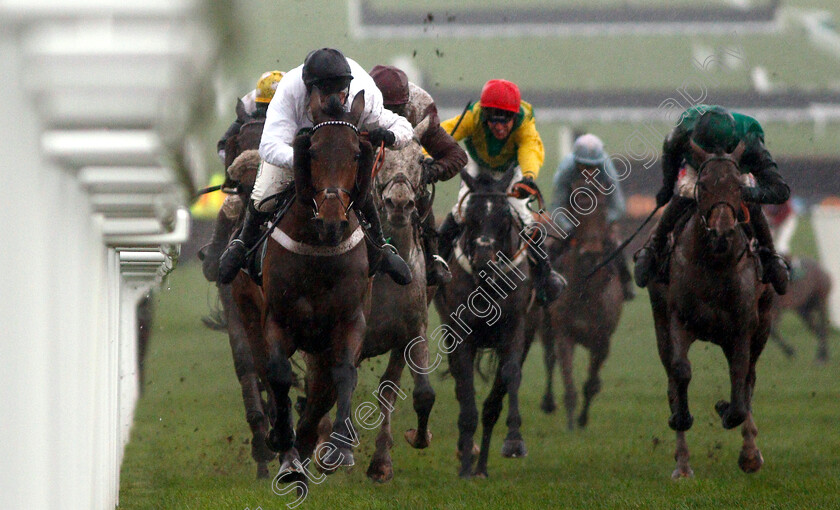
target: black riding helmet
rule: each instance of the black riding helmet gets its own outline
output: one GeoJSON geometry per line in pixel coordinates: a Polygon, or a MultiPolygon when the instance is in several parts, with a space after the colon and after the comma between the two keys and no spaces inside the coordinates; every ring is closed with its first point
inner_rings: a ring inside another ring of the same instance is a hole
{"type": "Polygon", "coordinates": [[[342,52],[336,49],[328,48],[323,48],[310,52],[305,59],[302,73],[302,77],[308,91],[315,85],[324,92],[334,92],[347,88],[352,78],[352,74],[350,66],[342,52]]]}
{"type": "Polygon", "coordinates": [[[713,106],[704,112],[698,120],[692,135],[692,139],[700,148],[709,153],[716,153],[720,152],[731,153],[736,147],[740,140],[737,131],[736,123],[732,114],[725,108],[718,106],[713,106]]]}

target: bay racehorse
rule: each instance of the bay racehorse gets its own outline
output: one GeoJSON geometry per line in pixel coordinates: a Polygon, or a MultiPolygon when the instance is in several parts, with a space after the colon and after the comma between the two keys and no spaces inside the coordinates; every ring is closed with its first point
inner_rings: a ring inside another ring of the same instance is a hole
{"type": "Polygon", "coordinates": [[[755,442],[757,429],[753,419],[751,405],[756,377],[756,363],[766,343],[773,318],[774,292],[770,286],[761,283],[758,263],[742,226],[749,221],[747,209],[741,201],[741,178],[738,164],[743,148],[743,143],[731,153],[708,154],[692,143],[695,160],[700,162],[695,190],[696,207],[675,241],[670,258],[669,284],[655,283],[650,286],[649,293],[653,310],[659,355],[668,377],[668,396],[671,412],[668,425],[676,432],[676,467],[671,478],[692,477],[685,432],[692,426],[693,418],[689,410],[687,390],[693,373],[688,357],[689,347],[697,339],[709,341],[721,347],[728,362],[731,392],[729,401],[720,400],[715,406],[724,428],[729,429],[742,425],[743,444],[738,463],[742,470],[749,473],[760,469],[764,461],[755,442]]]}
{"type": "MultiPolygon", "coordinates": [[[[422,149],[416,141],[400,151],[385,150],[382,167],[374,181],[374,197],[383,219],[383,228],[386,236],[411,268],[413,279],[409,285],[400,286],[385,274],[374,275],[372,289],[372,305],[362,352],[363,360],[390,352],[387,368],[381,378],[377,393],[382,419],[374,453],[366,474],[374,481],[385,482],[393,477],[392,459],[389,452],[393,442],[391,427],[391,415],[398,396],[406,399],[399,386],[407,355],[416,366],[428,367],[428,345],[425,337],[428,318],[425,258],[420,237],[420,221],[416,205],[421,193],[422,149]]],[[[430,446],[432,435],[428,428],[429,415],[435,400],[435,395],[425,371],[411,370],[414,381],[413,406],[418,418],[417,428],[406,431],[405,438],[412,447],[421,449],[430,446]]],[[[414,131],[423,133],[426,126],[422,123],[414,131]]]]}
{"type": "Polygon", "coordinates": [[[294,142],[295,200],[269,239],[263,264],[263,286],[265,298],[263,329],[268,351],[267,378],[276,406],[276,416],[267,444],[283,456],[278,481],[305,481],[305,461],[313,455],[318,437],[318,424],[335,402],[337,409],[330,442],[315,454],[320,468],[327,472],[354,464],[352,445],[356,444],[357,435],[351,420],[351,397],[357,381],[357,372],[370,304],[370,284],[367,254],[362,231],[356,216],[350,213],[352,204],[367,197],[373,161],[373,150],[369,142],[361,138],[357,127],[364,108],[364,93],[355,96],[349,112],[345,112],[338,95],[323,96],[314,88],[309,103],[314,125],[309,133],[299,135],[294,142]],[[301,350],[306,363],[306,401],[295,431],[292,425],[292,407],[288,392],[294,381],[289,357],[301,350]]]}
{"type": "Polygon", "coordinates": [[[461,175],[470,192],[465,210],[463,231],[455,246],[452,281],[437,292],[435,302],[442,321],[441,327],[433,333],[448,356],[449,370],[455,381],[455,393],[460,406],[458,450],[461,462],[459,476],[464,477],[488,477],[487,464],[492,430],[501,413],[504,395],[508,394],[508,432],[502,448],[502,455],[509,458],[526,456],[527,452],[520,430],[519,391],[524,344],[526,311],[532,296],[532,289],[526,257],[526,247],[520,234],[522,228],[512,212],[506,191],[513,176],[512,168],[498,180],[484,175],[474,178],[462,170],[461,175]],[[474,383],[474,363],[478,349],[494,349],[498,362],[492,388],[484,404],[481,416],[483,431],[477,464],[473,472],[473,439],[478,423],[474,383]]]}
{"type": "MultiPolygon", "coordinates": [[[[591,272],[610,250],[611,244],[608,240],[610,226],[607,220],[607,203],[603,202],[584,206],[591,213],[578,216],[579,224],[566,240],[549,239],[549,252],[554,256],[553,267],[562,267],[568,279],[568,287],[555,302],[544,309],[540,334],[543,342],[547,384],[541,407],[546,413],[554,410],[552,384],[554,361],[559,359],[564,385],[564,402],[568,430],[574,429],[574,415],[577,405],[577,393],[573,378],[573,355],[575,346],[580,345],[589,351],[588,377],[583,387],[583,404],[577,420],[578,426],[586,427],[591,401],[602,387],[599,372],[609,353],[611,337],[617,328],[624,301],[622,287],[615,264],[606,264],[590,276],[591,272]]],[[[582,178],[572,189],[586,185],[582,178]]],[[[589,200],[584,193],[580,200],[589,200]]]]}

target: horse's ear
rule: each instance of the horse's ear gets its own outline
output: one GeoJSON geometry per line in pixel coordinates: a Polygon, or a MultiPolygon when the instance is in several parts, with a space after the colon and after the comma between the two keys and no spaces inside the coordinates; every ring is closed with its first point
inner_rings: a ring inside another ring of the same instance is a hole
{"type": "Polygon", "coordinates": [[[746,146],[744,141],[742,139],[735,148],[730,155],[734,161],[740,161],[741,157],[745,150],[746,146]]]}
{"type": "Polygon", "coordinates": [[[474,190],[476,186],[476,182],[474,178],[469,174],[465,168],[460,170],[460,175],[462,180],[470,191],[474,190]]]}
{"type": "Polygon", "coordinates": [[[315,120],[318,114],[322,111],[324,107],[323,102],[324,97],[320,91],[317,87],[312,87],[310,95],[309,107],[313,117],[313,120],[315,120]]]}
{"type": "Polygon", "coordinates": [[[692,140],[690,140],[690,149],[697,163],[699,164],[705,161],[709,156],[709,154],[692,140]]]}
{"type": "Polygon", "coordinates": [[[351,118],[353,123],[358,126],[360,120],[365,108],[365,95],[364,90],[360,90],[355,96],[352,102],[350,112],[351,118]]]}
{"type": "Polygon", "coordinates": [[[311,156],[310,152],[311,142],[311,138],[309,134],[301,134],[296,137],[293,143],[293,161],[295,188],[297,193],[302,197],[306,197],[311,189],[311,156]]]}

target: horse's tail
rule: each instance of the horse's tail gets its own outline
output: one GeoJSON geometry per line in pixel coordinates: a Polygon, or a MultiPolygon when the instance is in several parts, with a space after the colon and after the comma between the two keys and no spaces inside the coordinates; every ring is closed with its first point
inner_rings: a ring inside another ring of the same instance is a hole
{"type": "Polygon", "coordinates": [[[204,326],[213,331],[227,331],[227,321],[219,304],[217,304],[212,306],[210,312],[206,315],[202,316],[201,320],[204,326]]]}
{"type": "Polygon", "coordinates": [[[489,381],[492,375],[496,372],[499,362],[499,355],[495,349],[491,349],[489,350],[478,350],[475,357],[474,366],[476,372],[482,380],[485,383],[489,381]],[[482,362],[486,357],[488,357],[488,362],[486,363],[489,369],[486,374],[482,369],[482,362]]]}

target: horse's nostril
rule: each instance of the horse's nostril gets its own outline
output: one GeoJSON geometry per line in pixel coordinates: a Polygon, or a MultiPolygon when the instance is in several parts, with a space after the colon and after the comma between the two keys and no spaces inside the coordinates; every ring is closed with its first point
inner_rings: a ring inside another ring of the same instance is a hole
{"type": "Polygon", "coordinates": [[[413,210],[415,207],[415,203],[413,200],[409,200],[407,203],[405,208],[408,210],[413,210]]]}
{"type": "Polygon", "coordinates": [[[389,198],[387,198],[386,197],[385,202],[386,207],[393,209],[395,206],[393,200],[389,198]]]}

